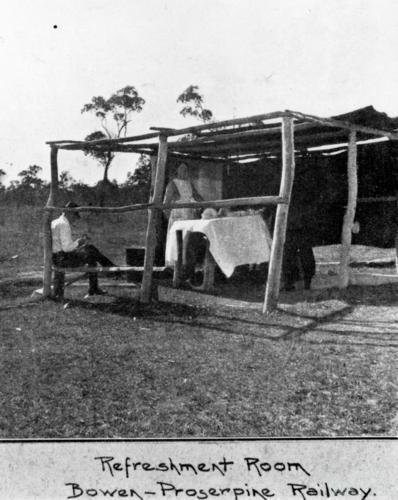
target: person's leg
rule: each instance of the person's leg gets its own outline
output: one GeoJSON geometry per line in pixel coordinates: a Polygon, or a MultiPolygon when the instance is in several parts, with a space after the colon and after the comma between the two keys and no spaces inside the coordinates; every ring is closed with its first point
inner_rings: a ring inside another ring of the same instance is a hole
{"type": "Polygon", "coordinates": [[[98,282],[98,274],[96,273],[88,273],[89,287],[88,293],[89,295],[102,294],[102,290],[99,289],[98,282]]]}
{"type": "Polygon", "coordinates": [[[184,277],[186,280],[190,280],[194,279],[195,273],[196,265],[203,263],[206,250],[206,238],[202,233],[194,232],[189,235],[185,244],[185,256],[184,273],[184,277]]]}
{"type": "Polygon", "coordinates": [[[94,245],[89,244],[83,246],[79,249],[76,250],[76,252],[79,252],[84,260],[85,260],[87,264],[94,267],[98,264],[104,267],[115,267],[115,264],[98,250],[94,245]]]}
{"type": "MultiPolygon", "coordinates": [[[[113,267],[113,263],[100,253],[98,249],[93,245],[85,245],[81,250],[85,257],[86,263],[91,267],[95,267],[99,264],[104,267],[113,267]]],[[[98,281],[98,274],[91,272],[88,275],[89,282],[89,286],[88,295],[93,295],[106,293],[99,288],[98,281]]]]}
{"type": "Polygon", "coordinates": [[[70,267],[68,268],[80,267],[86,265],[86,260],[83,255],[80,254],[77,249],[76,250],[69,252],[64,252],[62,258],[62,263],[61,267],[70,267]]]}
{"type": "MultiPolygon", "coordinates": [[[[96,267],[98,263],[103,267],[115,267],[114,263],[100,252],[94,245],[89,244],[83,246],[74,251],[80,255],[80,259],[86,264],[91,267],[96,267]]],[[[89,281],[89,288],[88,295],[102,294],[106,293],[99,288],[98,283],[98,273],[88,273],[89,281]]]]}
{"type": "MultiPolygon", "coordinates": [[[[54,271],[53,286],[53,298],[57,300],[62,300],[64,297],[64,291],[65,273],[57,270],[58,271],[54,271]]],[[[52,258],[54,266],[61,268],[61,267],[65,267],[63,255],[59,253],[57,254],[53,254],[53,258],[52,258]]]]}
{"type": "Polygon", "coordinates": [[[304,285],[305,289],[311,289],[311,281],[315,274],[316,265],[313,250],[311,246],[307,241],[303,241],[300,247],[300,258],[304,276],[304,285]]]}
{"type": "Polygon", "coordinates": [[[286,240],[284,250],[283,263],[283,267],[284,289],[288,291],[294,290],[295,286],[295,282],[299,279],[299,272],[297,250],[297,246],[294,239],[290,238],[286,240]]]}
{"type": "Polygon", "coordinates": [[[53,295],[54,299],[62,300],[64,297],[64,291],[65,273],[60,271],[55,271],[54,274],[54,282],[53,295]]]}
{"type": "MultiPolygon", "coordinates": [[[[65,253],[64,267],[78,267],[82,266],[87,265],[91,267],[96,267],[97,263],[96,258],[97,256],[96,252],[91,250],[91,245],[86,245],[71,252],[65,253]]],[[[88,294],[91,295],[102,293],[98,286],[98,277],[97,273],[93,272],[88,273],[88,277],[89,285],[88,294]]]]}

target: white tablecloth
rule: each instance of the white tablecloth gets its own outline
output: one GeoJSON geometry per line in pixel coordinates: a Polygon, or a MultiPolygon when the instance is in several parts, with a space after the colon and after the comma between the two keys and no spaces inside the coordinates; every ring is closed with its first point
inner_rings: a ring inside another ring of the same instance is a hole
{"type": "Polygon", "coordinates": [[[187,231],[202,232],[209,240],[211,254],[220,268],[227,277],[231,276],[236,266],[247,264],[257,264],[269,261],[271,244],[272,240],[266,224],[260,215],[248,215],[250,216],[227,217],[212,219],[185,220],[177,221],[172,225],[167,239],[165,260],[167,266],[173,266],[177,259],[177,249],[176,230],[183,230],[183,241],[187,231]]]}

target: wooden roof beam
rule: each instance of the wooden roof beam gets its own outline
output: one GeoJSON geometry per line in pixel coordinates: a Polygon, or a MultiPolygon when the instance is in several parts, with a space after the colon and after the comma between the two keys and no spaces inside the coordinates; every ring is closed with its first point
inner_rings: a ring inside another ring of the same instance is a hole
{"type": "Polygon", "coordinates": [[[246,124],[235,126],[224,127],[223,129],[214,131],[199,131],[195,134],[199,138],[212,137],[216,133],[221,136],[225,134],[230,134],[236,132],[244,132],[252,130],[252,131],[257,130],[263,130],[279,126],[280,128],[280,123],[276,122],[270,123],[264,123],[261,121],[256,121],[258,122],[253,122],[246,124]]]}
{"type": "MultiPolygon", "coordinates": [[[[232,155],[236,152],[239,154],[252,152],[257,153],[267,152],[268,150],[276,148],[280,150],[281,144],[281,140],[248,142],[236,141],[232,144],[214,144],[192,145],[189,143],[174,143],[169,145],[170,150],[179,151],[189,151],[204,154],[209,154],[220,153],[232,155]]],[[[332,144],[331,140],[342,142],[340,139],[347,138],[347,130],[341,130],[336,132],[329,132],[312,136],[297,136],[295,141],[296,147],[300,146],[305,148],[310,147],[314,147],[317,145],[323,145],[332,144]]]]}
{"type": "Polygon", "coordinates": [[[177,141],[169,143],[170,145],[179,144],[184,144],[192,146],[195,145],[208,145],[215,144],[226,143],[233,139],[256,137],[270,135],[275,134],[273,135],[280,136],[280,127],[278,126],[268,129],[254,130],[241,132],[237,130],[236,132],[231,131],[231,133],[227,134],[223,134],[203,137],[195,139],[189,141],[185,141],[182,143],[177,141]]]}
{"type": "Polygon", "coordinates": [[[152,132],[154,133],[150,133],[133,136],[126,137],[114,139],[101,139],[90,141],[47,141],[46,144],[53,145],[58,146],[56,145],[63,144],[67,142],[76,145],[86,146],[88,145],[117,144],[122,143],[139,141],[148,139],[157,138],[159,135],[159,133],[152,132]]]}
{"type": "Polygon", "coordinates": [[[316,122],[324,125],[330,127],[335,127],[337,128],[360,132],[367,134],[382,136],[385,136],[393,140],[398,140],[398,133],[394,132],[377,129],[371,127],[353,124],[349,122],[342,121],[331,118],[321,118],[313,115],[309,115],[302,113],[290,110],[286,110],[290,115],[301,120],[308,120],[316,122]]]}
{"type": "Polygon", "coordinates": [[[225,156],[205,156],[198,154],[171,152],[169,152],[169,156],[176,158],[182,161],[185,160],[194,160],[210,162],[214,163],[215,162],[219,162],[217,163],[229,161],[227,157],[225,156]]]}
{"type": "Polygon", "coordinates": [[[67,144],[59,146],[58,145],[58,149],[67,150],[77,150],[86,151],[90,150],[101,151],[126,152],[133,152],[137,149],[147,149],[152,151],[156,151],[158,146],[157,144],[148,143],[134,144],[109,144],[111,145],[103,144],[97,144],[93,145],[88,143],[83,147],[79,144],[67,144]]]}
{"type": "MultiPolygon", "coordinates": [[[[190,127],[180,129],[176,129],[172,131],[166,135],[172,136],[181,135],[189,133],[194,133],[199,131],[208,130],[213,130],[225,126],[232,125],[245,124],[261,120],[267,120],[281,118],[291,113],[287,111],[277,111],[274,112],[247,117],[227,120],[211,123],[190,127]]],[[[158,130],[158,127],[150,127],[151,130],[158,130]]]]}
{"type": "MultiPolygon", "coordinates": [[[[115,139],[100,139],[93,141],[48,141],[46,144],[64,149],[85,149],[90,145],[104,145],[113,147],[118,144],[137,142],[143,140],[157,138],[159,134],[170,136],[182,135],[188,133],[199,133],[207,130],[205,138],[221,139],[225,132],[217,129],[224,127],[238,125],[247,125],[255,123],[261,123],[266,120],[281,119],[285,116],[290,116],[301,123],[295,125],[295,130],[297,131],[311,128],[311,124],[307,122],[313,122],[324,126],[356,131],[367,134],[387,137],[392,140],[398,140],[398,133],[355,124],[330,118],[323,118],[294,111],[288,110],[284,110],[242,118],[227,120],[179,129],[151,127],[155,132],[139,135],[115,139]],[[65,146],[72,146],[68,148],[65,146]]],[[[262,129],[255,129],[251,132],[248,130],[235,133],[231,130],[226,131],[232,140],[238,134],[258,134],[259,136],[267,130],[266,123],[262,129]]],[[[156,144],[149,146],[155,148],[156,144]]]]}
{"type": "Polygon", "coordinates": [[[188,152],[205,155],[229,155],[248,153],[263,153],[274,147],[280,148],[280,142],[278,141],[267,142],[269,143],[259,144],[250,144],[236,143],[232,145],[228,144],[220,146],[206,147],[198,147],[198,146],[188,149],[183,149],[173,148],[170,150],[177,152],[188,152]]]}
{"type": "MultiPolygon", "coordinates": [[[[271,135],[275,135],[276,139],[280,137],[281,129],[279,125],[275,126],[274,123],[271,128],[241,131],[237,129],[236,132],[231,131],[231,133],[205,136],[188,141],[184,141],[183,143],[177,141],[168,143],[170,146],[176,144],[183,144],[188,146],[188,147],[196,145],[217,145],[229,142],[232,138],[233,140],[241,138],[261,137],[271,135]]],[[[313,129],[320,128],[316,123],[302,123],[295,125],[295,132],[307,131],[313,129]]],[[[337,134],[342,129],[338,129],[335,134],[337,134]]],[[[299,137],[298,133],[296,137],[299,137]]]]}

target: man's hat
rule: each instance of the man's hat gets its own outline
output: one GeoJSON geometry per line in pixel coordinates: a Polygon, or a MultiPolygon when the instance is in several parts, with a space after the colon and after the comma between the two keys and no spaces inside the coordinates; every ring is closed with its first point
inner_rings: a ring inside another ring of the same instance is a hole
{"type": "MultiPolygon", "coordinates": [[[[66,203],[65,208],[77,208],[78,206],[75,202],[71,201],[70,201],[66,203]]],[[[80,218],[79,212],[77,211],[73,212],[69,212],[72,213],[77,217],[80,218]]]]}

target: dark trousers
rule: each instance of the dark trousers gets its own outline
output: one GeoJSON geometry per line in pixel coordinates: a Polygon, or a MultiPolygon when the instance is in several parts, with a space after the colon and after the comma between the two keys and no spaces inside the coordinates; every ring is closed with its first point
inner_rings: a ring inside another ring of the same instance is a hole
{"type": "Polygon", "coordinates": [[[184,277],[186,279],[191,279],[194,277],[196,265],[203,264],[205,257],[207,246],[207,239],[204,234],[197,232],[191,232],[187,237],[185,244],[185,254],[184,277]]]}
{"type": "Polygon", "coordinates": [[[286,288],[292,288],[295,282],[300,280],[301,270],[303,275],[305,288],[310,289],[312,279],[315,274],[316,265],[313,251],[311,243],[306,235],[299,231],[287,234],[284,251],[283,266],[283,274],[286,288]]]}
{"type": "MultiPolygon", "coordinates": [[[[57,267],[68,267],[72,268],[87,265],[94,268],[98,264],[103,267],[112,267],[115,265],[93,245],[88,244],[80,247],[70,252],[58,252],[53,254],[53,264],[57,267]]],[[[55,272],[54,279],[54,293],[55,297],[62,297],[64,288],[64,272],[55,272]]],[[[95,293],[98,289],[98,277],[97,273],[88,273],[89,283],[89,293],[95,293]]]]}

